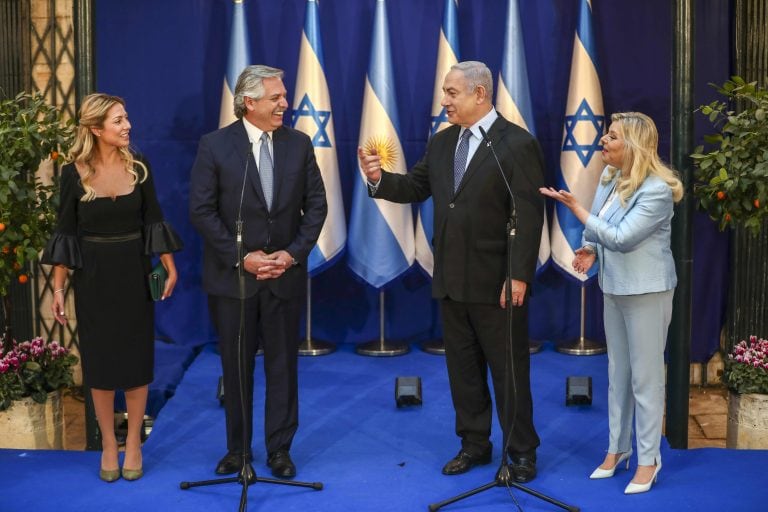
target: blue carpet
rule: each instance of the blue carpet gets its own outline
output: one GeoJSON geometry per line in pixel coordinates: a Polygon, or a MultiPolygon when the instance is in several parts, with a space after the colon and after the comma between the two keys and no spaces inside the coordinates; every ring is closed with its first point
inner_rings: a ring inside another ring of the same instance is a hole
{"type": "MultiPolygon", "coordinates": [[[[453,416],[443,358],[418,351],[397,358],[374,358],[355,355],[352,346],[344,345],[329,356],[300,358],[301,423],[292,451],[301,480],[324,482],[324,491],[258,483],[249,488],[248,511],[374,512],[425,511],[428,505],[492,481],[500,459],[500,430],[494,425],[494,462],[463,475],[448,478],[440,474],[441,467],[460,447],[453,431],[453,416]],[[395,376],[416,375],[422,377],[424,406],[396,409],[394,401],[395,376]]],[[[619,471],[613,479],[591,481],[586,477],[602,459],[607,441],[606,356],[579,357],[562,355],[548,345],[532,358],[535,417],[542,443],[538,452],[539,476],[529,487],[586,511],[755,511],[767,509],[768,488],[765,484],[765,468],[768,458],[767,452],[717,449],[673,450],[662,441],[663,468],[651,492],[630,497],[623,494],[637,460],[633,458],[631,471],[619,471]],[[565,407],[565,378],[569,375],[593,376],[593,406],[565,407]]],[[[214,478],[213,468],[225,449],[223,411],[214,397],[220,369],[218,356],[207,346],[194,360],[172,398],[161,411],[144,449],[145,477],[135,482],[102,483],[97,476],[99,453],[90,452],[0,450],[0,509],[4,512],[39,511],[236,511],[241,489],[237,483],[180,490],[179,482],[214,478]]],[[[508,490],[497,487],[441,509],[447,511],[505,511],[516,510],[508,490]]],[[[260,476],[270,476],[264,460],[261,415],[263,408],[263,376],[257,382],[253,467],[260,476]]],[[[515,489],[512,494],[525,512],[561,510],[515,489]]]]}

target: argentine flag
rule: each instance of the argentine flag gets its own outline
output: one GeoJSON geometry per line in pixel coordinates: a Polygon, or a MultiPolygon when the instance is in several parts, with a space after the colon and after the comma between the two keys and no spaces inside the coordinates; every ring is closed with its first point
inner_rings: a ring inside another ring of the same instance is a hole
{"type": "Polygon", "coordinates": [[[308,270],[311,276],[316,275],[329,266],[343,251],[346,241],[346,225],[343,206],[330,97],[324,70],[324,63],[318,11],[318,0],[307,0],[304,31],[302,32],[297,78],[291,123],[293,127],[309,135],[312,140],[318,165],[324,182],[328,207],[328,214],[316,245],[309,255],[308,270]]]}
{"type": "Polygon", "coordinates": [[[248,38],[246,26],[243,0],[233,0],[233,12],[230,39],[230,44],[226,72],[224,79],[220,110],[219,127],[226,126],[237,120],[234,114],[233,101],[234,91],[239,74],[251,63],[248,38]]]}
{"type": "MultiPolygon", "coordinates": [[[[367,180],[360,167],[354,186],[349,233],[348,254],[348,263],[351,270],[370,285],[379,289],[407,270],[412,265],[414,258],[414,230],[411,206],[368,197],[367,180]]],[[[368,151],[375,149],[381,157],[382,167],[388,171],[402,174],[406,174],[406,164],[399,136],[399,125],[389,42],[388,26],[385,0],[377,0],[375,10],[372,45],[368,72],[366,78],[359,141],[359,146],[368,151]]]]}
{"type": "MultiPolygon", "coordinates": [[[[591,14],[591,4],[589,0],[581,0],[578,24],[575,37],[567,102],[559,173],[557,177],[557,188],[570,191],[584,208],[590,208],[592,203],[600,175],[604,165],[602,161],[600,140],[605,130],[605,119],[600,82],[597,72],[596,45],[593,33],[591,14]]],[[[581,245],[583,225],[567,208],[558,202],[555,209],[551,234],[552,258],[556,265],[567,274],[581,281],[586,281],[596,274],[596,266],[586,275],[578,273],[571,267],[574,253],[581,245]]]]}
{"type": "MultiPolygon", "coordinates": [[[[442,25],[439,37],[437,60],[433,93],[433,98],[431,114],[430,137],[439,131],[449,126],[445,110],[441,105],[443,80],[451,67],[459,61],[459,44],[457,14],[457,0],[445,0],[445,4],[442,25]]],[[[420,265],[431,277],[433,273],[434,261],[433,248],[431,243],[434,229],[433,223],[434,213],[433,200],[430,198],[419,205],[415,236],[415,258],[420,265]]]]}
{"type": "MultiPolygon", "coordinates": [[[[496,110],[508,120],[527,130],[534,136],[536,135],[530,91],[524,45],[517,0],[508,0],[506,27],[504,43],[504,53],[497,86],[496,110]]],[[[537,261],[537,272],[543,270],[550,257],[550,243],[546,209],[537,261]]]]}

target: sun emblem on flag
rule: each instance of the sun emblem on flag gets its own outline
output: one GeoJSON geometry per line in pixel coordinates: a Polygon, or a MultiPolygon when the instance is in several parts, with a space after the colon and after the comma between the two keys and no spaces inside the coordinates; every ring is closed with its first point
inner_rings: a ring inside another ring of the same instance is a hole
{"type": "Polygon", "coordinates": [[[367,155],[371,155],[374,151],[380,156],[381,166],[383,168],[392,169],[395,164],[396,164],[398,157],[396,146],[392,140],[385,136],[373,136],[366,141],[364,145],[364,151],[367,155]]]}

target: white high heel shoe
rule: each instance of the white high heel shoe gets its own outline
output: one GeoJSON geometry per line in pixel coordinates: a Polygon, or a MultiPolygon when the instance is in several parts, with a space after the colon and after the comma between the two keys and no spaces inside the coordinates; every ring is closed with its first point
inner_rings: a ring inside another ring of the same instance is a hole
{"type": "Polygon", "coordinates": [[[609,469],[603,469],[599,467],[595,469],[592,473],[589,478],[592,479],[600,479],[609,478],[613,476],[617,467],[623,462],[626,461],[626,469],[629,469],[630,458],[633,452],[630,450],[627,452],[622,453],[613,468],[609,469]]]}
{"type": "Polygon", "coordinates": [[[624,491],[625,494],[634,494],[646,492],[650,490],[652,485],[656,482],[658,478],[658,474],[662,466],[660,460],[657,464],[651,479],[645,484],[639,484],[631,482],[627,485],[624,491]]]}

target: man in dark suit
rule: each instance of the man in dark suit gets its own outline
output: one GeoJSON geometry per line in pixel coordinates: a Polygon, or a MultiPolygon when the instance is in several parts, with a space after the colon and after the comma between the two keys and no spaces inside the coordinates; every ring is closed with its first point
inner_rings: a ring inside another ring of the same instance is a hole
{"type": "Polygon", "coordinates": [[[534,427],[529,377],[528,320],[528,296],[535,269],[543,218],[543,202],[537,191],[543,181],[543,165],[539,144],[528,132],[500,117],[492,106],[492,75],[484,63],[468,61],[454,65],[444,79],[442,104],[453,126],[434,135],[430,140],[425,155],[407,175],[382,171],[380,156],[358,149],[360,164],[369,182],[370,196],[403,203],[423,201],[431,195],[434,203],[434,253],[433,297],[441,301],[446,358],[452,397],[456,415],[456,433],[461,439],[461,451],[443,467],[443,473],[449,475],[464,473],[476,465],[490,463],[492,450],[490,439],[492,403],[487,382],[487,370],[490,366],[500,422],[505,428],[504,438],[509,440],[510,470],[517,482],[528,482],[536,476],[536,451],[539,439],[534,427]],[[483,142],[480,127],[485,130],[496,151],[513,194],[517,220],[516,236],[511,251],[512,349],[514,357],[515,383],[510,379],[505,394],[507,328],[504,291],[507,262],[507,224],[512,208],[510,195],[489,147],[483,142]]]}
{"type": "Polygon", "coordinates": [[[304,134],[283,125],[283,116],[288,106],[281,70],[265,66],[249,66],[239,75],[234,94],[236,122],[202,137],[190,178],[190,218],[203,239],[203,287],[209,295],[209,309],[218,334],[224,379],[227,444],[228,452],[217,465],[216,474],[234,473],[240,470],[243,452],[250,461],[252,430],[254,358],[260,342],[263,349],[266,381],[265,432],[268,466],[276,477],[294,477],[296,469],[289,452],[298,424],[298,387],[297,368],[300,315],[306,292],[307,258],[320,233],[327,211],[325,192],[310,139],[304,134]],[[238,374],[238,337],[240,317],[239,264],[245,272],[245,331],[243,339],[245,355],[245,422],[242,418],[238,374]],[[236,248],[236,224],[239,216],[243,222],[243,259],[239,260],[236,248]],[[244,447],[243,426],[246,430],[244,447]]]}

